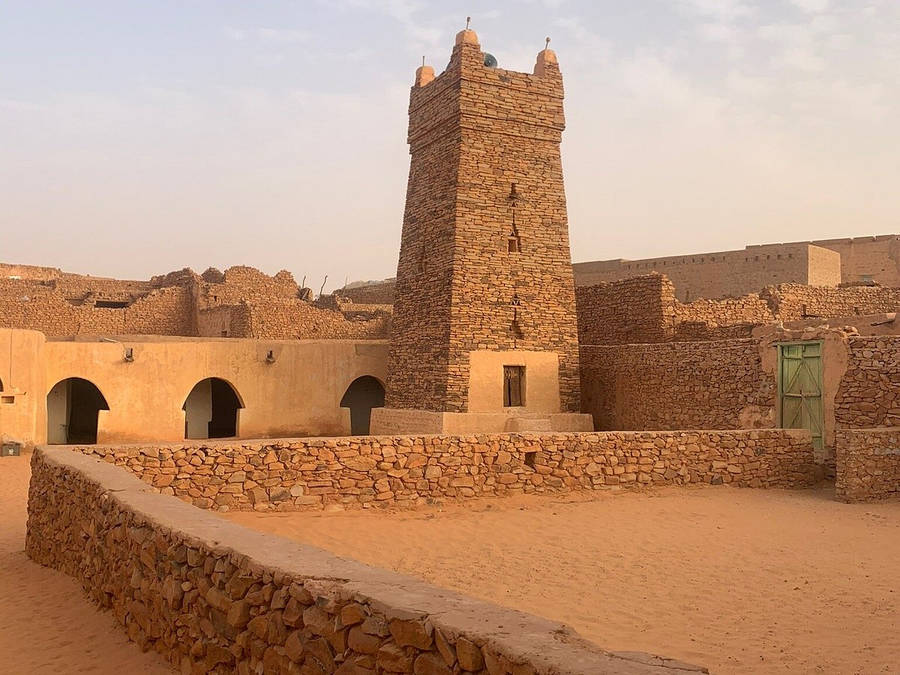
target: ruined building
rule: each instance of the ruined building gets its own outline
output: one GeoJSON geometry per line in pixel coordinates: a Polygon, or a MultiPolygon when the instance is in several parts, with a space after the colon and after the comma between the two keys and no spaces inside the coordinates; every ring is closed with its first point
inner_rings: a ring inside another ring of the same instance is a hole
{"type": "Polygon", "coordinates": [[[590,426],[589,417],[580,415],[577,330],[564,189],[559,145],[564,127],[562,79],[555,54],[549,48],[539,52],[533,74],[514,72],[487,65],[493,58],[483,53],[473,30],[458,33],[448,68],[436,78],[430,66],[419,67],[410,97],[408,138],[411,159],[397,278],[385,409],[376,411],[372,429],[385,432],[473,430],[569,429],[590,426]]]}

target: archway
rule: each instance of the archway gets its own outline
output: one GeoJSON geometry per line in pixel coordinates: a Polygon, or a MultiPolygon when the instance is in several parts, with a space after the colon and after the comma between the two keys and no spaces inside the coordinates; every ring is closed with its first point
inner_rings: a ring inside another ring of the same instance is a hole
{"type": "Polygon", "coordinates": [[[97,444],[98,422],[99,410],[110,410],[107,401],[98,388],[90,381],[78,377],[61,380],[48,392],[47,400],[48,444],[97,444]]]}
{"type": "Polygon", "coordinates": [[[207,378],[196,384],[191,391],[182,407],[185,412],[185,439],[236,438],[238,429],[238,409],[244,408],[240,398],[230,383],[220,378],[207,378]]]}
{"type": "Polygon", "coordinates": [[[367,435],[370,430],[370,420],[372,408],[384,406],[385,398],[385,389],[381,382],[373,376],[362,376],[353,381],[346,391],[339,406],[349,408],[351,417],[351,435],[367,435]]]}

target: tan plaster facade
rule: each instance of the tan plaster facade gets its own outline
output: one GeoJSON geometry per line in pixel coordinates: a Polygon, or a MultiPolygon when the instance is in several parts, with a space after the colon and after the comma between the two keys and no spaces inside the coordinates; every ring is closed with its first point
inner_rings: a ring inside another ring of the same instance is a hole
{"type": "Polygon", "coordinates": [[[98,443],[173,441],[185,439],[185,401],[194,386],[206,378],[220,378],[231,384],[243,406],[238,412],[237,438],[251,438],[349,434],[350,426],[349,409],[340,407],[341,398],[355,379],[368,374],[383,383],[387,375],[387,341],[263,341],[239,339],[211,339],[136,337],[118,342],[98,341],[46,340],[41,333],[0,328],[0,374],[5,389],[15,390],[15,403],[0,404],[0,435],[28,443],[47,442],[47,394],[57,382],[75,377],[90,381],[100,390],[110,409],[98,412],[98,443]],[[133,362],[124,360],[125,348],[132,349],[133,362]],[[271,350],[273,362],[266,360],[271,350]]]}

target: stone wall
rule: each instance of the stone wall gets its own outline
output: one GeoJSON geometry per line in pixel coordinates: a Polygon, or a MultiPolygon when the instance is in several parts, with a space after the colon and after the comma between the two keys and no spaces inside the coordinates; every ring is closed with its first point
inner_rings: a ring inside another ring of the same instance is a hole
{"type": "Polygon", "coordinates": [[[389,313],[363,310],[345,313],[319,309],[301,297],[301,290],[286,270],[271,277],[251,267],[231,267],[223,273],[209,270],[202,277],[187,269],[155,277],[148,281],[127,281],[70,274],[51,269],[8,265],[0,267],[0,300],[0,326],[41,331],[49,337],[64,337],[76,335],[147,335],[225,337],[251,337],[263,339],[381,339],[389,336],[389,313]],[[109,302],[122,303],[122,307],[102,306],[109,302]]]}
{"type": "Polygon", "coordinates": [[[91,334],[123,335],[128,334],[195,335],[191,291],[180,287],[172,287],[153,290],[140,297],[124,308],[109,308],[96,306],[93,302],[78,304],[71,302],[57,289],[24,280],[0,279],[0,323],[3,327],[37,330],[51,337],[91,334]]]}
{"type": "Polygon", "coordinates": [[[583,411],[593,415],[596,428],[603,430],[621,430],[732,429],[773,427],[776,392],[776,377],[764,371],[758,339],[743,339],[726,341],[596,346],[581,346],[583,411]]]}
{"type": "Polygon", "coordinates": [[[342,298],[346,298],[357,304],[384,305],[393,305],[395,299],[396,279],[389,279],[381,282],[373,283],[357,286],[342,288],[334,291],[334,295],[342,298]]]}
{"type": "Polygon", "coordinates": [[[806,431],[757,430],[751,431],[685,431],[671,432],[504,434],[461,436],[398,436],[291,439],[251,442],[194,442],[189,444],[140,446],[82,446],[79,451],[123,467],[166,494],[173,495],[202,508],[249,510],[291,510],[337,504],[347,507],[372,506],[412,506],[448,499],[600,489],[611,486],[623,487],[693,484],[729,484],[739,487],[799,487],[812,481],[813,457],[810,438],[806,431]]]}
{"type": "Polygon", "coordinates": [[[606,652],[560,624],[486,603],[404,576],[336,557],[325,551],[243,528],[166,496],[156,494],[124,471],[63,449],[36,451],[33,457],[26,550],[31,559],[78,579],[88,596],[102,608],[109,609],[131,639],[145,649],[157,651],[183,673],[336,673],[342,675],[388,673],[447,675],[451,673],[573,675],[585,673],[657,674],[705,670],[646,654],[606,652]]]}
{"type": "Polygon", "coordinates": [[[850,337],[847,342],[849,351],[846,370],[840,382],[835,399],[835,420],[837,428],[855,428],[900,426],[900,338],[889,336],[871,337],[850,337]]]}
{"type": "Polygon", "coordinates": [[[655,343],[667,341],[672,338],[674,305],[674,287],[668,278],[659,274],[651,274],[613,282],[577,287],[576,291],[579,343],[585,345],[640,343],[655,343]]]}
{"type": "Polygon", "coordinates": [[[840,429],[836,431],[836,498],[849,502],[868,501],[900,497],[900,427],[872,429],[840,429]]]}
{"type": "Polygon", "coordinates": [[[573,266],[577,285],[592,285],[600,282],[613,281],[654,272],[665,274],[674,282],[678,301],[688,302],[701,298],[712,299],[741,296],[769,285],[784,283],[819,284],[837,286],[841,281],[840,254],[805,243],[749,246],[743,250],[696,254],[639,260],[613,260],[577,263],[573,266]]]}
{"type": "Polygon", "coordinates": [[[588,285],[627,278],[654,271],[669,275],[675,282],[680,300],[685,301],[703,297],[711,299],[747,294],[768,285],[792,282],[814,285],[835,286],[840,283],[873,281],[885,287],[900,287],[900,235],[889,235],[748,246],[743,250],[695,254],[638,260],[612,260],[578,263],[574,266],[577,285],[588,285]]]}
{"type": "Polygon", "coordinates": [[[798,284],[785,284],[763,291],[770,295],[777,317],[783,321],[795,320],[810,317],[844,317],[871,314],[896,312],[900,307],[900,288],[893,288],[877,286],[856,286],[836,288],[809,286],[798,284]]]}
{"type": "Polygon", "coordinates": [[[651,274],[589,286],[577,286],[579,338],[582,345],[654,343],[673,341],[720,340],[750,337],[755,326],[815,318],[834,319],[852,323],[855,316],[892,314],[900,307],[900,289],[875,286],[853,286],[836,288],[798,284],[783,284],[765,287],[762,291],[733,298],[702,299],[684,304],[676,299],[674,286],[666,275],[651,274]]]}

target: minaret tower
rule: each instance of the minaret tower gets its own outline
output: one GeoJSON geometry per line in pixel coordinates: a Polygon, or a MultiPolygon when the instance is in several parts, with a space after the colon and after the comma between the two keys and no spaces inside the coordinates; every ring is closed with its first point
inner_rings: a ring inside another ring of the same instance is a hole
{"type": "Polygon", "coordinates": [[[494,57],[482,51],[476,33],[468,28],[457,35],[449,65],[438,77],[424,62],[417,70],[410,97],[408,138],[411,160],[398,268],[385,409],[373,410],[372,433],[591,429],[590,415],[581,415],[575,301],[560,150],[563,127],[563,85],[555,53],[548,47],[539,52],[533,74],[498,69],[494,57]]]}

